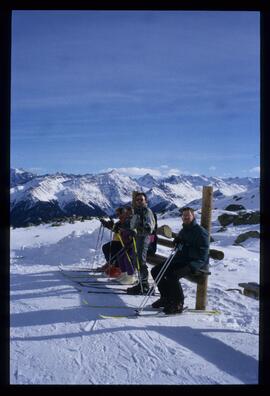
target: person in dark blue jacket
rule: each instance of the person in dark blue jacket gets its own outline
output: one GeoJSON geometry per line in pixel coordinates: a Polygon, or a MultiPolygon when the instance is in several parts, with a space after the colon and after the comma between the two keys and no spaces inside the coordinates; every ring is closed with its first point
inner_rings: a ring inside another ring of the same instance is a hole
{"type": "MultiPolygon", "coordinates": [[[[199,269],[207,265],[208,264],[209,246],[209,233],[201,226],[196,221],[194,211],[191,207],[186,207],[182,209],[182,215],[183,227],[174,240],[174,246],[178,249],[176,254],[158,284],[158,288],[161,296],[159,300],[155,301],[152,305],[153,308],[157,308],[164,307],[163,311],[167,314],[181,313],[183,309],[184,299],[184,294],[179,279],[188,275],[193,274],[199,269]]],[[[152,267],[151,273],[154,280],[155,280],[164,263],[152,267]]]]}

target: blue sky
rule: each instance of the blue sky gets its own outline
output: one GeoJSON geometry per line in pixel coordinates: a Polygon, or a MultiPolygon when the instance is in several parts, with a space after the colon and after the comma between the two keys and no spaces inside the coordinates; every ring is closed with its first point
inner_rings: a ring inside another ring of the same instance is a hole
{"type": "Polygon", "coordinates": [[[137,176],[150,172],[155,176],[184,173],[226,177],[235,176],[259,176],[260,130],[259,112],[260,108],[260,39],[259,12],[169,11],[14,11],[12,30],[12,71],[11,166],[31,170],[40,174],[60,172],[79,173],[95,173],[115,168],[128,175],[137,176]]]}

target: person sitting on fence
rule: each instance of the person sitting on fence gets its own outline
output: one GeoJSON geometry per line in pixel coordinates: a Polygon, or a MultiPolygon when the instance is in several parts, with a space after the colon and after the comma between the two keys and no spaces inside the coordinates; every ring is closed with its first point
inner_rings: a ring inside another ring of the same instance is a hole
{"type": "MultiPolygon", "coordinates": [[[[152,305],[153,308],[159,308],[164,307],[163,311],[167,314],[181,313],[183,309],[184,299],[184,294],[179,279],[188,275],[194,274],[199,269],[207,265],[209,252],[209,234],[203,227],[197,224],[195,217],[194,210],[189,207],[184,207],[181,211],[183,226],[176,238],[174,240],[174,245],[177,250],[176,254],[170,263],[169,266],[159,281],[157,280],[158,287],[161,296],[159,300],[155,301],[152,305]]],[[[152,267],[151,273],[154,280],[156,279],[164,263],[152,267]]]]}
{"type": "MultiPolygon", "coordinates": [[[[137,258],[134,251],[134,246],[130,246],[126,253],[120,255],[117,259],[118,262],[123,275],[120,275],[116,280],[123,284],[131,285],[131,284],[135,283],[136,279],[135,274],[136,270],[135,269],[137,265],[136,260],[137,258]]],[[[149,243],[147,253],[147,255],[154,255],[156,251],[157,245],[157,217],[155,213],[153,213],[155,221],[154,229],[152,233],[149,237],[149,243]]],[[[129,245],[133,233],[130,233],[128,229],[122,230],[121,234],[123,241],[126,246],[129,245]]],[[[133,207],[129,206],[124,207],[127,211],[127,221],[131,219],[134,213],[133,207]]],[[[128,228],[128,223],[126,223],[126,224],[128,228]]]]}
{"type": "Polygon", "coordinates": [[[107,221],[101,218],[100,220],[104,227],[109,228],[114,233],[113,238],[110,242],[105,243],[102,247],[102,250],[106,260],[106,263],[99,269],[104,272],[111,277],[117,277],[122,274],[121,269],[117,260],[117,254],[124,249],[120,240],[121,236],[121,233],[119,237],[119,232],[120,228],[124,229],[129,227],[129,223],[130,213],[124,207],[120,207],[115,210],[116,216],[120,219],[114,224],[113,220],[107,221]]]}
{"type": "MultiPolygon", "coordinates": [[[[128,228],[120,228],[118,232],[122,240],[121,243],[124,245],[125,249],[120,251],[116,259],[119,266],[121,270],[121,275],[115,279],[121,284],[126,285],[133,285],[136,281],[135,273],[136,257],[134,252],[133,241],[133,235],[128,228]]],[[[127,218],[127,222],[129,221],[127,218]]]]}

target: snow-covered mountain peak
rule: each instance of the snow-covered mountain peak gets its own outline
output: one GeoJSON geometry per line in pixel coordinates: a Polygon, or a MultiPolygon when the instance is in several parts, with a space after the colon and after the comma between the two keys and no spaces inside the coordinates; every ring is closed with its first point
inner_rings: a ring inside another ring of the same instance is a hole
{"type": "MultiPolygon", "coordinates": [[[[39,218],[40,205],[44,206],[42,210],[47,216],[59,216],[60,212],[71,214],[93,215],[112,214],[117,206],[125,205],[131,202],[133,191],[144,191],[148,197],[149,206],[158,212],[180,207],[196,200],[200,200],[202,196],[202,189],[204,185],[212,185],[214,190],[214,199],[220,199],[224,197],[232,197],[236,194],[244,193],[254,188],[258,189],[259,179],[245,178],[238,179],[234,178],[229,180],[215,177],[184,175],[175,175],[161,179],[155,179],[152,175],[148,174],[136,179],[120,174],[114,169],[109,172],[81,175],[58,173],[51,175],[38,175],[29,174],[18,184],[14,184],[11,189],[11,209],[12,219],[23,218],[39,218]]],[[[24,173],[14,171],[13,175],[24,175],[24,173]]]]}
{"type": "Polygon", "coordinates": [[[137,179],[137,181],[140,185],[149,188],[153,188],[151,187],[157,186],[159,185],[159,181],[154,178],[151,174],[147,173],[147,174],[137,179]]]}
{"type": "Polygon", "coordinates": [[[29,172],[21,168],[11,168],[10,173],[10,184],[11,188],[15,187],[16,186],[21,185],[27,182],[37,176],[37,175],[31,172],[29,172]]]}
{"type": "Polygon", "coordinates": [[[14,168],[16,169],[12,169],[12,170],[15,175],[22,174],[26,172],[24,169],[20,168],[14,168]]]}

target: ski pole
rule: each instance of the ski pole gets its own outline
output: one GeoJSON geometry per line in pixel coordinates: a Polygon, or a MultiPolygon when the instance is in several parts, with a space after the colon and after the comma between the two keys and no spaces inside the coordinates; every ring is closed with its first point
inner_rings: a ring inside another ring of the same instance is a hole
{"type": "Polygon", "coordinates": [[[123,246],[118,252],[111,257],[111,262],[118,256],[120,256],[125,252],[127,247],[125,246],[123,246]]]}
{"type": "MultiPolygon", "coordinates": [[[[121,237],[120,232],[117,233],[117,234],[121,244],[124,249],[125,245],[121,237]]],[[[132,266],[133,269],[133,267],[132,262],[130,257],[126,249],[125,250],[128,260],[132,266]]]]}
{"type": "Polygon", "coordinates": [[[111,250],[113,235],[112,237],[113,233],[112,235],[112,230],[110,230],[110,238],[109,253],[109,258],[108,262],[109,266],[109,274],[110,272],[111,257],[111,250]]]}
{"type": "Polygon", "coordinates": [[[100,227],[97,240],[95,256],[94,256],[92,268],[91,269],[93,268],[95,263],[99,261],[101,251],[100,253],[100,250],[102,245],[102,241],[103,241],[105,227],[101,224],[100,227]]]}
{"type": "Polygon", "coordinates": [[[143,294],[143,289],[141,276],[140,269],[140,263],[138,257],[137,246],[136,242],[135,237],[131,238],[133,239],[134,253],[135,251],[137,265],[138,275],[140,285],[141,289],[141,293],[143,294]]]}
{"type": "Polygon", "coordinates": [[[158,285],[163,276],[165,272],[169,266],[177,251],[174,251],[168,258],[164,263],[157,276],[154,280],[154,284],[152,287],[148,292],[142,301],[140,305],[136,311],[138,315],[141,313],[149,299],[153,294],[155,289],[155,286],[159,286],[158,285]]]}
{"type": "Polygon", "coordinates": [[[124,246],[116,253],[110,258],[110,262],[109,263],[113,262],[115,258],[119,256],[120,257],[126,250],[129,245],[128,243],[128,245],[124,246]]]}
{"type": "Polygon", "coordinates": [[[104,234],[105,228],[103,225],[101,232],[100,243],[98,249],[97,261],[99,262],[100,260],[101,253],[102,243],[104,238],[104,234]]]}
{"type": "Polygon", "coordinates": [[[136,256],[136,260],[137,266],[138,271],[140,271],[140,263],[138,257],[137,247],[136,242],[134,237],[132,238],[133,242],[134,250],[136,256]]]}
{"type": "MultiPolygon", "coordinates": [[[[120,234],[120,232],[117,233],[117,234],[119,238],[121,245],[122,245],[125,252],[127,256],[129,262],[133,271],[134,274],[135,271],[134,266],[132,260],[127,251],[127,246],[128,246],[132,243],[130,242],[128,243],[126,247],[125,245],[120,234]]],[[[141,287],[142,289],[142,284],[141,287]]]]}
{"type": "Polygon", "coordinates": [[[98,231],[98,233],[97,240],[95,250],[95,254],[93,259],[93,263],[91,267],[90,266],[90,270],[93,269],[95,261],[96,261],[97,255],[97,250],[99,242],[100,236],[102,225],[101,223],[98,231]]]}
{"type": "Polygon", "coordinates": [[[154,280],[154,286],[152,286],[147,293],[142,301],[140,305],[135,311],[136,311],[139,316],[149,299],[152,295],[154,292],[155,286],[158,286],[159,283],[168,267],[175,256],[178,250],[178,248],[174,249],[171,254],[164,263],[159,272],[154,280]]]}
{"type": "Polygon", "coordinates": [[[126,251],[127,247],[128,246],[123,246],[121,249],[110,258],[110,262],[111,262],[118,256],[120,256],[126,251]]]}
{"type": "Polygon", "coordinates": [[[99,231],[98,230],[98,235],[96,245],[96,252],[97,250],[97,249],[99,242],[100,235],[102,226],[102,224],[100,224],[99,231]]]}
{"type": "Polygon", "coordinates": [[[110,230],[110,239],[109,254],[109,263],[111,263],[111,250],[113,235],[112,230],[110,230]]]}

